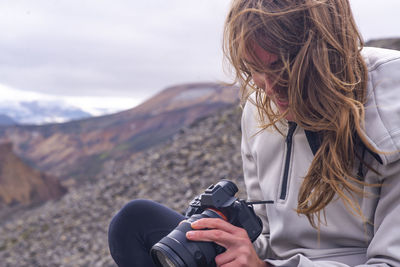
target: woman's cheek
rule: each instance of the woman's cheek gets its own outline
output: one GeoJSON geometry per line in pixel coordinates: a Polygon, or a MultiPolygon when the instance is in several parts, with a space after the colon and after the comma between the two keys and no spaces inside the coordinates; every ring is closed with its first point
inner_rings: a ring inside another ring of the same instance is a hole
{"type": "Polygon", "coordinates": [[[265,85],[264,75],[256,72],[255,72],[253,73],[252,74],[253,80],[255,84],[258,88],[264,89],[265,85]]]}

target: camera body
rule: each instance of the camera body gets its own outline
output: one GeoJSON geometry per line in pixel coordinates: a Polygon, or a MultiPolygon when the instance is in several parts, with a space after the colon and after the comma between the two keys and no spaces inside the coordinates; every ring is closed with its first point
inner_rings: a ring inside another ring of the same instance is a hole
{"type": "Polygon", "coordinates": [[[210,185],[205,192],[194,198],[190,203],[185,215],[187,219],[177,227],[169,234],[152,247],[151,252],[153,260],[157,266],[168,267],[166,266],[184,267],[215,266],[214,257],[226,250],[224,248],[212,242],[199,242],[191,241],[186,239],[186,232],[193,230],[190,225],[193,222],[202,218],[221,218],[238,227],[244,228],[252,242],[261,234],[262,228],[262,221],[255,213],[252,206],[248,204],[243,200],[236,198],[235,195],[238,191],[237,186],[232,182],[228,180],[222,180],[215,185],[210,185]]]}
{"type": "Polygon", "coordinates": [[[247,204],[245,201],[234,197],[238,190],[237,186],[233,182],[226,180],[222,180],[215,185],[212,185],[207,188],[204,193],[196,197],[190,202],[189,207],[186,212],[185,217],[189,218],[195,214],[200,214],[209,209],[218,211],[224,215],[223,218],[233,225],[243,228],[247,231],[249,237],[252,242],[259,236],[262,230],[262,221],[255,213],[252,206],[247,204]]]}

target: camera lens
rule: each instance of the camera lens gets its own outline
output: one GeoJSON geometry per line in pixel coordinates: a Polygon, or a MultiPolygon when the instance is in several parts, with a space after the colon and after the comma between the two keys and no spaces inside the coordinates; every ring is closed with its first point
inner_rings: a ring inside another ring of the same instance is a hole
{"type": "Polygon", "coordinates": [[[174,258],[176,258],[172,256],[174,255],[169,255],[164,251],[160,250],[162,249],[155,251],[155,255],[158,261],[162,266],[167,267],[178,267],[180,266],[179,263],[174,262],[174,258]],[[166,256],[167,255],[169,256],[166,256]]]}
{"type": "Polygon", "coordinates": [[[178,267],[190,267],[211,266],[215,266],[215,256],[223,251],[224,249],[212,242],[199,242],[191,241],[186,238],[186,232],[193,230],[190,225],[193,222],[199,219],[208,217],[215,218],[222,218],[217,212],[211,210],[207,210],[202,213],[191,216],[187,221],[183,222],[169,234],[162,239],[151,248],[151,255],[153,260],[158,267],[167,267],[171,266],[178,267]]]}

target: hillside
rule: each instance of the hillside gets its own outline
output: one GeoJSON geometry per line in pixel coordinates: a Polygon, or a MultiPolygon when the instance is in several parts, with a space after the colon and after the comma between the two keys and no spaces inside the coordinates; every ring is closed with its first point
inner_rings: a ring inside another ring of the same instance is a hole
{"type": "Polygon", "coordinates": [[[42,203],[48,200],[52,200],[60,198],[66,191],[55,177],[49,176],[31,168],[15,155],[12,150],[12,144],[8,143],[0,144],[0,219],[23,207],[27,208],[33,205],[42,203]]]}
{"type": "Polygon", "coordinates": [[[76,183],[81,184],[93,179],[102,169],[103,163],[111,159],[122,159],[130,157],[131,155],[167,140],[181,128],[188,125],[197,119],[211,114],[219,109],[236,102],[238,98],[238,89],[213,83],[197,83],[171,87],[164,90],[144,103],[130,110],[110,115],[59,124],[52,124],[40,126],[12,126],[0,128],[0,141],[12,142],[17,154],[36,168],[58,177],[68,186],[76,183]]]}
{"type": "Polygon", "coordinates": [[[400,50],[400,38],[389,38],[385,39],[381,39],[371,40],[366,43],[366,46],[378,47],[383,48],[391,49],[400,50]]]}
{"type": "Polygon", "coordinates": [[[12,125],[17,123],[10,117],[6,115],[2,114],[0,114],[0,125],[12,125]]]}
{"type": "Polygon", "coordinates": [[[240,110],[236,105],[223,110],[213,116],[197,121],[189,127],[183,129],[169,141],[146,151],[139,157],[125,161],[108,161],[106,174],[98,179],[96,184],[89,184],[80,188],[74,188],[58,202],[50,202],[0,226],[0,257],[3,261],[3,266],[115,266],[108,253],[107,234],[108,224],[114,214],[128,201],[135,198],[150,198],[165,204],[179,211],[183,211],[193,197],[203,191],[206,187],[224,177],[236,180],[243,198],[245,191],[242,181],[242,171],[240,153],[240,110]]]}

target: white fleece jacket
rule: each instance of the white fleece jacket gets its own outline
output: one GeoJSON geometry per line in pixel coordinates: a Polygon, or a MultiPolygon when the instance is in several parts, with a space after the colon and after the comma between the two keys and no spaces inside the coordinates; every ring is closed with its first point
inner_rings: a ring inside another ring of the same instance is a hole
{"type": "MultiPolygon", "coordinates": [[[[250,200],[273,200],[275,204],[255,205],[256,213],[261,217],[264,224],[263,234],[253,243],[260,257],[275,266],[327,267],[342,266],[400,266],[400,88],[400,52],[391,50],[372,48],[364,48],[362,52],[369,68],[368,93],[368,101],[365,108],[366,112],[365,131],[372,145],[381,151],[393,152],[386,154],[380,154],[378,159],[374,158],[373,153],[365,153],[365,158],[381,175],[363,168],[365,181],[369,183],[380,183],[381,188],[365,187],[365,192],[371,193],[369,197],[358,199],[364,215],[370,223],[366,224],[358,217],[351,214],[340,199],[336,198],[325,208],[327,225],[321,225],[319,241],[317,230],[311,227],[306,217],[295,212],[297,206],[299,189],[314,156],[305,130],[298,126],[290,127],[292,131],[291,141],[286,141],[287,137],[283,136],[273,129],[260,131],[256,107],[248,101],[244,109],[242,120],[242,152],[244,173],[247,193],[250,200]]],[[[286,133],[289,127],[282,124],[282,128],[286,133]]]]}

